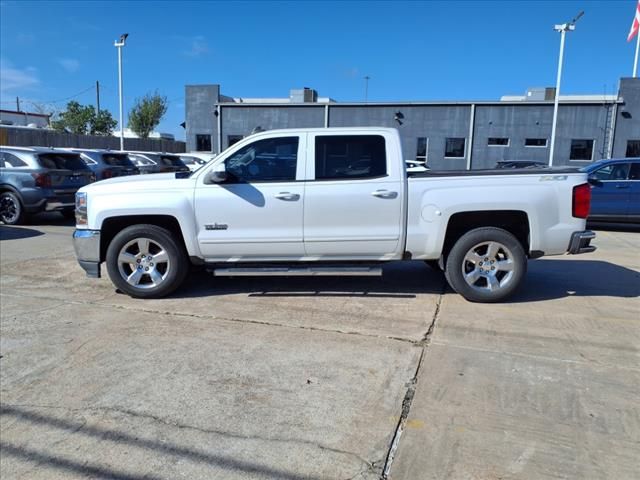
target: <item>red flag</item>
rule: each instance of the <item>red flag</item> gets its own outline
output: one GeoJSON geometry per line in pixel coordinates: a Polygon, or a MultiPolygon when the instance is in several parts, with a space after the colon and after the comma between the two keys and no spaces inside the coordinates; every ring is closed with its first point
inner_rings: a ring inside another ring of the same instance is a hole
{"type": "Polygon", "coordinates": [[[627,41],[629,42],[636,36],[634,35],[638,35],[640,27],[640,0],[638,0],[638,2],[636,10],[634,19],[628,37],[627,41]]]}

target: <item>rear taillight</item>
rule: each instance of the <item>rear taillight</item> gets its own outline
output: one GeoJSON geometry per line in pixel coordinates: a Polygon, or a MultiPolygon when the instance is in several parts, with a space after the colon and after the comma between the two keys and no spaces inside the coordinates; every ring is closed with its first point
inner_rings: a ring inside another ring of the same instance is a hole
{"type": "Polygon", "coordinates": [[[109,169],[107,169],[103,171],[102,178],[105,179],[111,178],[115,175],[114,174],[113,170],[109,169]]]}
{"type": "Polygon", "coordinates": [[[590,184],[586,183],[573,187],[572,212],[573,217],[586,219],[588,216],[590,208],[591,194],[591,189],[590,184]]]}
{"type": "Polygon", "coordinates": [[[45,188],[51,188],[52,185],[51,178],[48,174],[32,174],[33,177],[35,181],[35,185],[38,187],[45,188]]]}

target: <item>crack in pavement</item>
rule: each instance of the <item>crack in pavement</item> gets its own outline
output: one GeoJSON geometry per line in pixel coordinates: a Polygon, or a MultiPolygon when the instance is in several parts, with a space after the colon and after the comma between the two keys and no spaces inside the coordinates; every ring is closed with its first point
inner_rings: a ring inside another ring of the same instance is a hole
{"type": "Polygon", "coordinates": [[[404,430],[416,389],[418,378],[425,356],[427,348],[431,344],[431,340],[440,312],[442,302],[446,288],[446,284],[443,284],[442,290],[437,300],[435,310],[427,331],[420,342],[416,342],[421,346],[421,353],[417,363],[413,377],[407,383],[407,390],[403,399],[401,415],[396,427],[395,432],[387,453],[380,478],[382,480],[387,480],[399,445],[400,439],[404,430]]]}

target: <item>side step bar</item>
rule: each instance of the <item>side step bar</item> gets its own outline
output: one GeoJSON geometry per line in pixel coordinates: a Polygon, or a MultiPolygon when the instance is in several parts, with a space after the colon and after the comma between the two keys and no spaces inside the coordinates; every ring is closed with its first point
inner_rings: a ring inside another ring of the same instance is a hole
{"type": "Polygon", "coordinates": [[[265,267],[245,268],[241,267],[237,268],[212,268],[214,276],[382,276],[382,267],[375,267],[345,266],[343,267],[265,267]]]}

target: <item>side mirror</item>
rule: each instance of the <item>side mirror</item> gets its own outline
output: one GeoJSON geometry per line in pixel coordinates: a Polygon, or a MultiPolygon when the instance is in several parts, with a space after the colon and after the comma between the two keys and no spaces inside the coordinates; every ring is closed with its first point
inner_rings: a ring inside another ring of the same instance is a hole
{"type": "Polygon", "coordinates": [[[227,174],[224,162],[214,166],[210,172],[208,172],[204,180],[204,184],[211,184],[222,183],[227,180],[227,174]]]}
{"type": "Polygon", "coordinates": [[[587,180],[589,184],[593,186],[600,187],[603,185],[602,181],[595,177],[595,175],[590,175],[587,180]]]}

